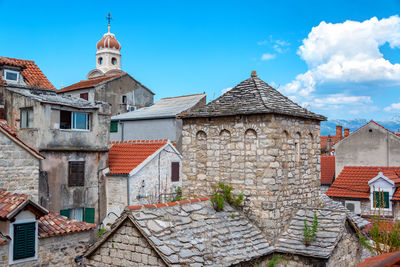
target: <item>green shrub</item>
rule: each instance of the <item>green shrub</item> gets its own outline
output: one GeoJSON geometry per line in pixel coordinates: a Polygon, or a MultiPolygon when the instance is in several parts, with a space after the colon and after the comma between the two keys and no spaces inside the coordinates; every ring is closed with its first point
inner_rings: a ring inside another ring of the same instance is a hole
{"type": "Polygon", "coordinates": [[[304,242],[306,246],[311,245],[309,244],[315,240],[318,227],[318,219],[317,214],[314,210],[314,216],[311,228],[307,225],[307,222],[305,218],[304,221],[304,230],[303,228],[304,236],[304,242]]]}
{"type": "Polygon", "coordinates": [[[224,199],[223,195],[216,191],[213,197],[211,197],[211,201],[213,204],[214,209],[218,212],[218,211],[222,211],[224,207],[224,199]]]}

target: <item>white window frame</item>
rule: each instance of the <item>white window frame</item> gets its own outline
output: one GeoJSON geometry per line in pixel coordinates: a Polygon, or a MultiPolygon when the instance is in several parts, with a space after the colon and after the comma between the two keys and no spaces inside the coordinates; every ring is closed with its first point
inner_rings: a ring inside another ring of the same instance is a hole
{"type": "Polygon", "coordinates": [[[376,211],[380,209],[374,206],[374,201],[373,196],[374,198],[374,192],[382,191],[384,192],[388,192],[389,194],[389,208],[384,208],[380,210],[392,212],[392,198],[394,193],[394,189],[395,183],[391,180],[385,176],[384,176],[382,172],[379,172],[377,176],[368,181],[368,182],[370,189],[370,195],[369,200],[370,198],[370,203],[371,211],[376,211]],[[390,185],[391,186],[383,187],[384,188],[379,187],[375,187],[375,185],[380,179],[384,180],[384,181],[390,185]]]}
{"type": "Polygon", "coordinates": [[[380,209],[374,206],[374,201],[373,196],[374,198],[374,192],[384,192],[388,192],[389,196],[389,208],[383,208],[380,210],[387,211],[392,211],[392,190],[393,192],[392,188],[375,188],[375,191],[371,188],[370,191],[370,203],[371,209],[372,211],[376,211],[380,209]]]}
{"type": "Polygon", "coordinates": [[[75,220],[83,222],[84,218],[84,208],[73,208],[69,209],[69,219],[75,219],[75,220]],[[81,219],[77,219],[76,216],[72,216],[72,215],[76,215],[76,211],[79,210],[81,211],[81,219]]]}
{"type": "Polygon", "coordinates": [[[19,220],[12,223],[10,223],[10,227],[9,231],[11,238],[11,240],[9,246],[9,264],[14,264],[19,263],[36,260],[38,259],[38,221],[33,219],[27,219],[23,220],[19,220]],[[35,256],[33,257],[22,259],[17,260],[13,261],[14,233],[14,224],[22,224],[24,223],[35,223],[35,256]]]}
{"type": "Polygon", "coordinates": [[[71,112],[71,130],[78,131],[90,131],[90,113],[78,112],[71,112]],[[74,119],[74,114],[85,114],[86,116],[86,129],[81,129],[75,128],[76,124],[76,121],[74,119]]]}
{"type": "Polygon", "coordinates": [[[20,78],[20,73],[21,72],[12,70],[6,69],[3,70],[4,73],[3,77],[5,78],[3,79],[9,82],[15,82],[15,83],[19,82],[20,78]],[[17,79],[15,80],[10,80],[5,77],[7,77],[7,73],[12,73],[17,74],[17,79]]]}

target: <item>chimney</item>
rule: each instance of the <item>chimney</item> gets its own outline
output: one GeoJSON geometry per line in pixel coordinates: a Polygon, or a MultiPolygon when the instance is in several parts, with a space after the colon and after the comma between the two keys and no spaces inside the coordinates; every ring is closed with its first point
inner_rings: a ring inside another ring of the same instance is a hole
{"type": "Polygon", "coordinates": [[[343,139],[342,138],[342,126],[338,125],[336,127],[336,138],[339,140],[343,139]]]}
{"type": "Polygon", "coordinates": [[[349,133],[349,128],[345,128],[344,131],[344,137],[345,137],[349,136],[350,132],[349,133]]]}

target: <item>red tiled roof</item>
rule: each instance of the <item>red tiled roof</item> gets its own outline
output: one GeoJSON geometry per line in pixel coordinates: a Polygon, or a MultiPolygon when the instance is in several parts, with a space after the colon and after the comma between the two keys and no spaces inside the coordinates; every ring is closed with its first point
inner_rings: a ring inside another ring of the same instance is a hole
{"type": "Polygon", "coordinates": [[[7,132],[9,135],[10,139],[13,139],[14,142],[20,145],[27,150],[32,154],[41,159],[42,159],[46,158],[42,155],[36,150],[28,145],[18,138],[17,134],[16,133],[8,124],[6,120],[0,119],[0,128],[7,132]]]}
{"type": "Polygon", "coordinates": [[[60,215],[52,213],[48,214],[40,218],[38,223],[39,229],[38,228],[39,234],[39,238],[51,237],[52,236],[63,235],[80,232],[87,231],[94,229],[97,226],[94,224],[88,223],[75,220],[72,220],[60,215]]]}
{"type": "Polygon", "coordinates": [[[332,184],[333,181],[335,177],[335,156],[327,156],[321,155],[321,184],[332,184]]]}
{"type": "Polygon", "coordinates": [[[202,197],[193,199],[179,201],[173,202],[163,203],[147,204],[132,206],[128,206],[128,209],[133,210],[139,210],[143,208],[157,208],[171,206],[183,205],[186,204],[193,203],[210,200],[210,198],[208,197],[202,197]]]}
{"type": "Polygon", "coordinates": [[[8,215],[9,215],[22,205],[23,203],[29,199],[28,195],[22,194],[13,193],[5,191],[1,191],[0,194],[0,219],[4,220],[8,219],[8,215]]]}
{"type": "Polygon", "coordinates": [[[383,254],[373,257],[368,258],[364,261],[357,265],[357,267],[374,267],[391,266],[396,267],[400,266],[400,251],[396,251],[396,252],[387,253],[383,254]]]}
{"type": "MultiPolygon", "coordinates": [[[[35,63],[34,61],[11,58],[5,57],[0,57],[0,65],[5,65],[18,67],[22,68],[22,74],[25,83],[29,86],[38,87],[46,89],[55,90],[55,88],[35,63]]],[[[8,84],[3,80],[0,76],[0,84],[8,84]]]]}
{"type": "Polygon", "coordinates": [[[139,165],[158,150],[162,147],[167,144],[168,140],[166,138],[162,140],[143,140],[125,141],[111,142],[112,145],[109,152],[109,174],[128,174],[139,165]]]}
{"type": "MultiPolygon", "coordinates": [[[[369,181],[378,175],[379,172],[396,183],[400,182],[400,167],[381,167],[377,166],[373,167],[361,166],[345,166],[342,171],[337,177],[334,182],[325,194],[331,197],[359,198],[369,199],[370,194],[370,188],[367,181],[369,181]]],[[[397,190],[393,196],[392,200],[400,200],[400,190],[397,190]]]]}
{"type": "MultiPolygon", "coordinates": [[[[321,149],[326,149],[327,144],[328,140],[328,138],[329,136],[324,136],[320,136],[320,145],[321,149]]],[[[341,139],[335,135],[333,136],[331,136],[329,137],[331,137],[330,146],[331,149],[333,145],[337,143],[336,142],[340,141],[341,139]]]]}
{"type": "Polygon", "coordinates": [[[71,85],[59,90],[57,90],[57,93],[60,93],[72,91],[82,89],[89,88],[93,87],[102,82],[118,76],[122,76],[124,73],[120,73],[118,74],[108,75],[81,81],[71,85]]]}

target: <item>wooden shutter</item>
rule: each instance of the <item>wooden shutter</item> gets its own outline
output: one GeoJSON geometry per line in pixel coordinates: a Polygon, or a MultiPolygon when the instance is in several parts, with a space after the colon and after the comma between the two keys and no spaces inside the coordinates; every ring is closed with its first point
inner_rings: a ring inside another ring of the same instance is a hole
{"type": "Polygon", "coordinates": [[[84,186],[85,168],[85,162],[83,161],[70,161],[69,164],[69,168],[68,185],[71,186],[84,186]]]}
{"type": "Polygon", "coordinates": [[[118,122],[116,121],[111,121],[110,128],[110,132],[118,132],[118,122]]]}
{"type": "Polygon", "coordinates": [[[88,93],[81,93],[80,96],[81,99],[88,100],[88,93]]]}
{"type": "Polygon", "coordinates": [[[31,222],[33,223],[14,224],[14,228],[13,251],[13,260],[15,260],[33,257],[35,256],[36,228],[36,222],[31,222]]]}
{"type": "Polygon", "coordinates": [[[94,223],[95,212],[95,208],[85,208],[84,211],[84,221],[90,223],[94,223]]]}
{"type": "Polygon", "coordinates": [[[374,202],[375,208],[389,208],[389,192],[375,191],[374,194],[374,202]],[[383,197],[383,200],[380,198],[383,197]]]}
{"type": "Polygon", "coordinates": [[[68,218],[70,217],[70,213],[69,209],[63,209],[65,210],[60,210],[60,215],[64,216],[68,218]]]}
{"type": "Polygon", "coordinates": [[[171,180],[172,182],[176,182],[180,180],[179,173],[179,162],[172,162],[171,165],[171,180]]]}

